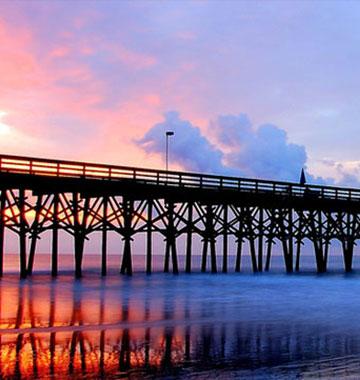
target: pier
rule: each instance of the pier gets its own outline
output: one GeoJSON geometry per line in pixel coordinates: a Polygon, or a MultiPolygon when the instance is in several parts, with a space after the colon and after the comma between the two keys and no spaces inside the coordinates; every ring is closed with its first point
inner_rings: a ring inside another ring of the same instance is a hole
{"type": "Polygon", "coordinates": [[[270,270],[272,250],[275,243],[281,243],[286,273],[301,270],[301,252],[305,239],[312,243],[318,272],[326,272],[330,245],[333,240],[339,241],[342,247],[345,272],[351,272],[355,241],[360,238],[360,189],[345,188],[222,176],[185,172],[159,170],[140,168],[7,155],[0,155],[0,276],[3,276],[4,239],[7,229],[17,234],[19,242],[20,274],[22,279],[32,274],[38,240],[44,232],[51,231],[52,236],[51,263],[51,275],[58,276],[58,255],[60,250],[59,231],[64,231],[72,236],[74,244],[75,277],[80,278],[82,273],[85,240],[95,232],[101,233],[101,275],[107,275],[108,232],[116,232],[123,241],[123,249],[119,270],[120,274],[133,275],[132,248],[134,239],[141,235],[145,237],[146,273],[152,273],[152,259],[155,234],[164,237],[164,272],[192,272],[193,243],[195,236],[200,237],[202,246],[201,272],[241,272],[241,262],[244,246],[248,244],[253,273],[270,270]],[[229,268],[228,262],[230,237],[235,242],[236,268],[229,268]],[[184,252],[179,252],[177,242],[180,237],[184,237],[186,244],[184,252]],[[178,259],[179,254],[186,256],[184,269],[179,267],[178,259]],[[219,267],[217,259],[220,255],[222,259],[219,267]]]}

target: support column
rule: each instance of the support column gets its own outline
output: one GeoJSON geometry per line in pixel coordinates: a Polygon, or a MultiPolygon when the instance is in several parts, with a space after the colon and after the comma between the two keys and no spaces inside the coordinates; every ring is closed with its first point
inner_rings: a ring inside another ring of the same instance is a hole
{"type": "Polygon", "coordinates": [[[124,246],[122,263],[121,268],[121,274],[126,274],[130,276],[132,275],[132,266],[131,243],[133,232],[132,226],[133,208],[133,201],[124,199],[124,225],[123,234],[124,246]]]}
{"type": "Polygon", "coordinates": [[[292,248],[292,246],[290,250],[290,237],[290,232],[292,221],[292,217],[291,219],[290,215],[286,215],[286,211],[282,210],[279,210],[279,217],[278,222],[280,227],[281,233],[281,240],[283,248],[283,253],[284,261],[287,273],[292,273],[293,271],[292,248]],[[287,216],[288,218],[288,229],[289,231],[286,230],[286,226],[285,223],[287,216]]]}
{"type": "Polygon", "coordinates": [[[255,238],[253,234],[252,234],[249,239],[250,251],[251,258],[252,262],[252,268],[254,273],[258,272],[257,262],[256,257],[255,240],[255,238]]]}
{"type": "MultiPolygon", "coordinates": [[[[74,228],[74,233],[75,267],[75,274],[76,278],[81,278],[82,274],[82,264],[84,245],[84,240],[85,238],[83,229],[80,224],[79,205],[78,193],[74,192],[73,195],[73,206],[74,228]]],[[[85,216],[86,210],[84,210],[84,214],[83,216],[85,220],[85,216]]]]}
{"type": "Polygon", "coordinates": [[[316,259],[317,269],[318,273],[322,273],[326,272],[326,263],[324,262],[323,243],[322,232],[322,228],[321,211],[317,211],[316,214],[313,211],[310,216],[311,220],[310,221],[312,228],[312,235],[315,253],[316,259]],[[318,228],[316,228],[316,215],[318,218],[318,228]]]}
{"type": "Polygon", "coordinates": [[[165,258],[164,271],[165,273],[169,272],[169,266],[170,254],[172,259],[173,273],[178,274],[179,273],[178,268],[177,256],[176,243],[176,230],[174,224],[174,205],[171,201],[167,204],[168,214],[168,222],[166,234],[166,245],[165,258]]]}
{"type": "Polygon", "coordinates": [[[25,206],[25,191],[23,188],[19,189],[19,205],[20,219],[19,232],[20,254],[20,276],[22,279],[26,278],[27,274],[26,245],[26,222],[25,211],[26,213],[25,206]]]}
{"type": "Polygon", "coordinates": [[[52,277],[56,277],[58,274],[58,240],[59,218],[59,194],[55,192],[53,199],[53,207],[52,224],[53,222],[52,229],[52,250],[51,267],[51,271],[52,277]]]}
{"type": "Polygon", "coordinates": [[[32,228],[32,232],[30,249],[28,263],[27,273],[28,275],[32,275],[34,262],[36,247],[36,245],[38,237],[38,233],[42,203],[42,195],[38,195],[36,204],[35,209],[35,217],[32,228]]]}
{"type": "Polygon", "coordinates": [[[214,218],[212,205],[206,205],[206,216],[204,236],[203,250],[202,261],[202,266],[201,271],[206,273],[207,255],[208,245],[210,245],[211,269],[211,273],[217,273],[216,252],[215,245],[216,241],[214,227],[214,218]]]}
{"type": "Polygon", "coordinates": [[[148,199],[147,223],[147,233],[146,264],[146,273],[151,275],[152,271],[152,219],[153,205],[153,201],[148,199]]]}
{"type": "Polygon", "coordinates": [[[302,237],[303,219],[303,213],[302,211],[298,211],[299,215],[299,222],[297,230],[296,243],[296,262],[295,269],[297,273],[300,269],[300,258],[302,241],[302,237]]]}
{"type": "Polygon", "coordinates": [[[270,267],[271,256],[272,252],[272,246],[274,242],[274,235],[273,230],[274,230],[276,214],[274,209],[270,209],[272,210],[269,210],[269,215],[271,215],[271,219],[270,224],[268,237],[267,244],[267,251],[265,267],[265,271],[269,271],[270,267]]]}
{"type": "Polygon", "coordinates": [[[243,239],[241,235],[239,234],[237,238],[237,250],[236,259],[235,268],[235,272],[240,272],[241,268],[241,263],[242,249],[243,239]]]}
{"type": "MultiPolygon", "coordinates": [[[[288,243],[287,252],[287,256],[286,267],[287,273],[292,273],[293,271],[293,221],[292,208],[287,211],[289,212],[288,217],[288,232],[284,231],[287,236],[287,245],[288,243]]],[[[285,227],[284,225],[284,229],[285,231],[285,227]]]]}
{"type": "Polygon", "coordinates": [[[223,273],[227,273],[228,269],[228,205],[226,204],[222,207],[224,207],[223,216],[223,266],[222,271],[223,273]]]}
{"type": "Polygon", "coordinates": [[[272,234],[270,234],[268,239],[267,246],[267,254],[266,258],[265,271],[269,271],[270,267],[270,263],[272,251],[272,246],[274,242],[273,243],[273,238],[272,234]]]}
{"type": "Polygon", "coordinates": [[[248,235],[250,250],[251,259],[252,263],[252,268],[254,273],[258,272],[258,268],[256,255],[255,242],[255,237],[253,224],[254,222],[252,217],[250,208],[246,208],[246,213],[247,227],[249,232],[248,235]]]}
{"type": "Polygon", "coordinates": [[[259,211],[259,219],[258,224],[259,222],[258,235],[258,271],[262,272],[263,270],[263,233],[264,229],[263,228],[264,216],[264,212],[262,208],[260,208],[259,211]]]}
{"type": "Polygon", "coordinates": [[[240,218],[238,230],[237,235],[237,250],[235,268],[235,272],[240,272],[241,266],[242,247],[243,241],[243,219],[242,221],[243,213],[243,209],[241,208],[240,218]]]}
{"type": "Polygon", "coordinates": [[[205,273],[206,272],[207,256],[208,245],[208,241],[207,237],[204,237],[203,240],[202,260],[201,268],[201,272],[205,273]]]}
{"type": "Polygon", "coordinates": [[[342,242],[343,248],[343,252],[345,271],[347,272],[351,272],[352,270],[353,253],[355,240],[354,237],[354,233],[356,226],[356,217],[355,215],[348,212],[346,215],[346,235],[342,242]],[[352,220],[351,222],[351,218],[352,216],[352,220]]]}
{"type": "Polygon", "coordinates": [[[4,215],[5,217],[6,199],[6,189],[1,189],[0,202],[0,277],[4,276],[3,275],[3,271],[4,251],[4,244],[5,224],[5,220],[4,215]]]}
{"type": "Polygon", "coordinates": [[[345,239],[347,240],[342,241],[343,251],[344,263],[345,271],[348,273],[352,271],[353,252],[354,248],[354,242],[351,240],[349,239],[345,239]]]}
{"type": "Polygon", "coordinates": [[[191,273],[191,264],[192,246],[192,242],[193,222],[193,203],[189,201],[188,207],[188,211],[187,232],[186,253],[186,263],[185,272],[187,273],[191,273]]]}
{"type": "Polygon", "coordinates": [[[293,233],[294,229],[293,220],[293,211],[290,207],[289,212],[289,262],[291,266],[291,272],[293,272],[293,261],[294,257],[293,250],[294,252],[293,241],[293,233]]]}
{"type": "Polygon", "coordinates": [[[103,201],[103,205],[102,226],[102,236],[101,257],[101,274],[102,276],[106,276],[107,272],[107,223],[108,203],[108,197],[104,196],[103,201]]]}

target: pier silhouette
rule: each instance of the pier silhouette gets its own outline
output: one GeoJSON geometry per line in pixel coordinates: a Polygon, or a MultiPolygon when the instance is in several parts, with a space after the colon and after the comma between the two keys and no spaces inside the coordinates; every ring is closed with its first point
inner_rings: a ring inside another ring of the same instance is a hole
{"type": "Polygon", "coordinates": [[[4,239],[6,230],[10,230],[19,236],[20,277],[24,278],[32,274],[38,239],[46,231],[52,232],[51,272],[54,277],[58,275],[59,230],[64,231],[73,237],[74,245],[75,277],[81,277],[85,241],[95,232],[101,233],[101,275],[107,275],[108,232],[116,232],[123,241],[123,252],[119,271],[123,274],[132,275],[133,240],[141,235],[145,237],[146,272],[150,274],[152,270],[154,235],[164,237],[164,272],[192,272],[193,237],[200,237],[202,246],[201,272],[209,270],[213,273],[229,271],[229,238],[234,239],[236,260],[234,271],[240,272],[244,245],[248,243],[253,271],[258,272],[270,269],[273,245],[277,242],[281,243],[285,270],[290,273],[301,269],[301,252],[304,241],[309,240],[313,244],[317,272],[326,272],[330,244],[334,239],[342,244],[345,272],[351,271],[355,241],[360,238],[360,190],[356,189],[222,176],[88,163],[6,155],[0,155],[0,275],[3,275],[4,239]],[[177,243],[182,236],[185,240],[185,268],[179,268],[178,259],[179,251],[177,243]],[[221,254],[223,264],[218,268],[217,258],[221,254]],[[220,241],[222,249],[217,253],[217,245],[220,241]]]}

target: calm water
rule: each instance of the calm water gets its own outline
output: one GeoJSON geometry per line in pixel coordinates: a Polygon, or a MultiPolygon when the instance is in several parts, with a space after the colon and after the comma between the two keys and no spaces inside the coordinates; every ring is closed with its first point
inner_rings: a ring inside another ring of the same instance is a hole
{"type": "MultiPolygon", "coordinates": [[[[89,270],[81,281],[75,281],[70,273],[64,273],[54,280],[41,272],[49,261],[44,256],[43,263],[37,262],[40,272],[30,280],[19,281],[16,275],[8,274],[0,281],[0,346],[0,378],[67,378],[86,379],[109,378],[188,378],[201,379],[222,378],[276,379],[309,378],[360,378],[360,274],[345,275],[335,269],[341,264],[341,258],[334,260],[334,272],[321,276],[310,272],[314,259],[307,259],[309,271],[299,275],[285,275],[279,270],[269,274],[253,275],[249,273],[224,275],[196,274],[175,276],[156,273],[150,276],[140,273],[130,278],[113,274],[103,280],[93,271],[89,270]]],[[[62,259],[63,269],[70,266],[69,256],[62,259]]]]}

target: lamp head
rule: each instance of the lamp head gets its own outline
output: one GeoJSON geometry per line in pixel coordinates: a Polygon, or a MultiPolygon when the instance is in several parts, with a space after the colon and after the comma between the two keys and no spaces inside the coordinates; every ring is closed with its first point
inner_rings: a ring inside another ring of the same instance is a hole
{"type": "Polygon", "coordinates": [[[172,131],[166,131],[166,136],[173,136],[174,134],[174,132],[172,131]]]}

